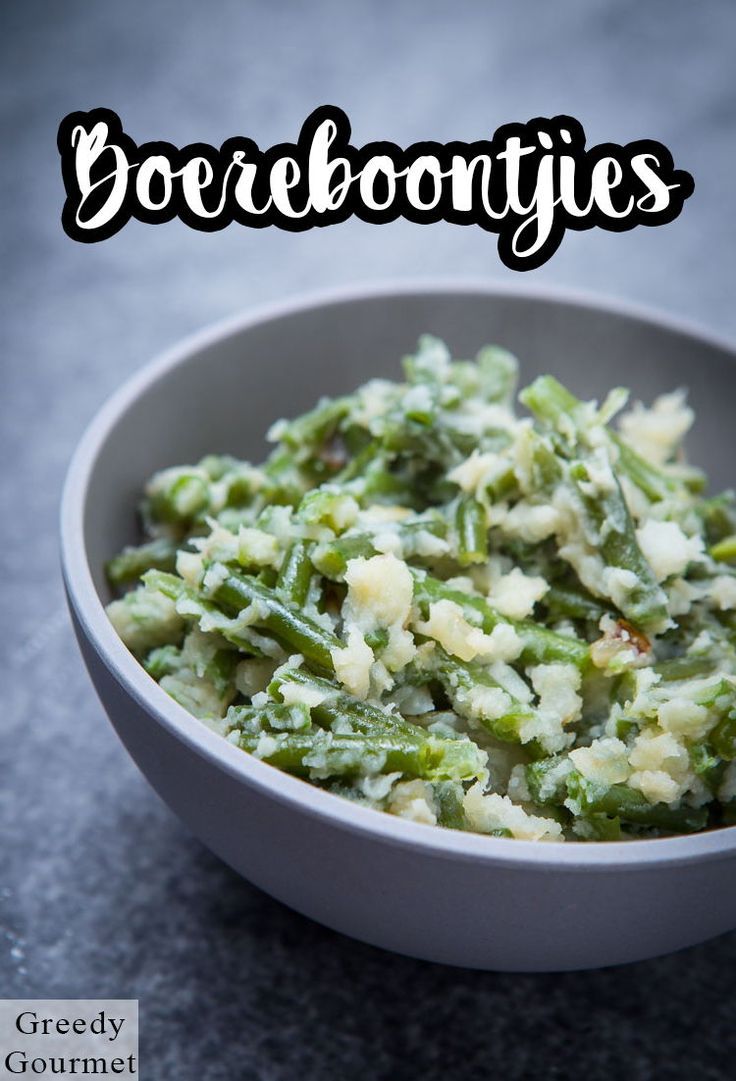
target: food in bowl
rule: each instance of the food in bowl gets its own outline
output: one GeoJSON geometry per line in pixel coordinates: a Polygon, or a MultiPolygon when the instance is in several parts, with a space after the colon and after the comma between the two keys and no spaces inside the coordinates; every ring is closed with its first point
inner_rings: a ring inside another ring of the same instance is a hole
{"type": "Polygon", "coordinates": [[[222,455],[158,472],[147,485],[141,511],[146,540],[112,559],[107,576],[124,594],[108,606],[108,615],[124,642],[171,697],[242,750],[334,793],[415,821],[506,837],[551,841],[633,839],[702,830],[736,821],[736,573],[736,517],[729,494],[707,497],[703,474],[685,463],[680,445],[693,418],[682,391],[626,411],[627,393],[616,388],[601,405],[578,400],[551,376],[540,377],[518,396],[532,417],[514,414],[517,362],[501,348],[484,348],[474,362],[453,361],[442,342],[427,336],[404,362],[405,382],[373,379],[351,395],[321,401],[311,413],[271,427],[275,450],[260,468],[222,455]]]}

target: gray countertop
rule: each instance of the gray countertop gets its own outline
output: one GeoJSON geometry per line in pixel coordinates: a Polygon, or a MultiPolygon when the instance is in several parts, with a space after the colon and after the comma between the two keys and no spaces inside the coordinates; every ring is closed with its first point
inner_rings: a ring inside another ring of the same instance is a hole
{"type": "Polygon", "coordinates": [[[264,145],[294,137],[307,113],[323,102],[339,103],[352,118],[355,140],[478,139],[503,122],[568,111],[582,120],[591,141],[659,138],[697,183],[680,219],[666,228],[568,236],[552,261],[528,280],[578,286],[657,305],[735,338],[736,219],[733,213],[736,8],[732,3],[612,2],[504,3],[213,3],[46,4],[5,5],[0,17],[2,158],[1,434],[3,743],[0,989],[7,997],[139,997],[144,1075],[150,1078],[358,1079],[533,1078],[719,1079],[732,1076],[735,935],[666,958],[621,969],[568,975],[518,976],[445,969],[384,953],[335,935],[284,908],[234,875],[187,833],[147,787],[109,728],[82,666],[66,616],[57,565],[57,506],[65,465],[84,425],[107,394],[156,351],[209,321],[261,302],[319,286],[390,277],[445,275],[513,279],[497,258],[493,238],[474,228],[349,224],[299,235],[238,228],[207,236],[174,224],[155,228],[134,224],[106,243],[89,246],[68,241],[58,224],[62,195],[54,137],[62,114],[105,104],[118,111],[134,138],[214,142],[242,132],[264,145]]]}

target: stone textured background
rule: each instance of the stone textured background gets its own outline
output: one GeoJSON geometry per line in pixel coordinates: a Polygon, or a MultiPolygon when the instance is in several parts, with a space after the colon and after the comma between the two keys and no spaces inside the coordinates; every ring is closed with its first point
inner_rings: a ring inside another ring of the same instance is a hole
{"type": "Polygon", "coordinates": [[[150,791],[112,735],[85,674],[64,611],[57,564],[57,507],[66,463],[83,427],[107,394],[156,351],[203,324],[248,306],[319,286],[396,276],[466,275],[511,278],[497,259],[493,239],[479,230],[400,223],[382,229],[354,223],[297,236],[232,228],[218,235],[197,234],[177,224],[154,228],[133,224],[103,245],[75,245],[63,235],[58,221],[62,196],[54,138],[59,119],[73,109],[110,106],[138,141],[163,137],[177,144],[249,133],[262,145],[294,137],[307,112],[327,100],[348,110],[357,140],[476,139],[506,121],[569,111],[583,122],[591,141],[659,138],[696,178],[696,192],[678,221],[663,229],[569,235],[550,264],[529,277],[657,304],[731,337],[736,336],[734,171],[736,6],[730,1],[687,4],[671,0],[559,0],[555,3],[271,2],[54,4],[23,0],[0,14],[2,279],[0,301],[2,560],[2,803],[0,993],[7,996],[139,997],[145,1077],[287,1081],[353,1077],[363,1081],[483,1077],[617,1079],[727,1078],[732,1075],[735,935],[663,959],[616,970],[569,975],[513,976],[446,969],[396,957],[337,936],[292,913],[239,879],[191,838],[150,791]]]}

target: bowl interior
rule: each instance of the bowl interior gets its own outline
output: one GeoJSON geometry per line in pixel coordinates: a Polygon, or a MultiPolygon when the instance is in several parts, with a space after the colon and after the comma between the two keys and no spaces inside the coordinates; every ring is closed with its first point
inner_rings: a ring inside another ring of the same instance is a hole
{"type": "Polygon", "coordinates": [[[310,407],[322,395],[345,393],[372,376],[399,376],[399,359],[413,348],[419,335],[428,331],[444,339],[456,357],[472,357],[483,344],[495,343],[510,349],[520,359],[522,384],[544,372],[552,372],[582,397],[602,396],[614,385],[625,385],[645,401],[664,391],[685,385],[697,417],[688,444],[690,459],[708,470],[714,491],[733,484],[736,432],[731,421],[736,369],[732,350],[672,325],[632,313],[548,295],[430,288],[334,299],[320,304],[291,308],[199,337],[193,347],[186,344],[151,376],[143,375],[115,415],[91,467],[84,517],[84,542],[96,589],[103,603],[109,599],[103,571],[104,561],[136,537],[136,507],[144,480],[159,467],[195,461],[209,452],[225,452],[260,462],[268,449],[264,436],[275,418],[292,416],[310,407]]]}

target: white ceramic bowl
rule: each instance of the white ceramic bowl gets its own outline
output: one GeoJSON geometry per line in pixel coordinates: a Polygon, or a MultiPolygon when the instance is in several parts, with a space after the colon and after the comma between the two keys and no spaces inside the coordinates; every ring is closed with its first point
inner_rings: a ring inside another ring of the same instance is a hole
{"type": "Polygon", "coordinates": [[[496,839],[412,823],[330,795],[248,756],[210,731],[167,696],[128,653],[105,616],[104,561],[135,536],[135,506],[144,480],[159,467],[196,460],[209,451],[262,459],[265,433],[272,419],[297,414],[322,394],[346,392],[372,375],[397,373],[398,361],[425,331],[441,335],[456,355],[471,355],[486,342],[502,343],[520,356],[523,380],[551,370],[585,397],[623,383],[644,397],[673,386],[688,385],[700,421],[690,442],[693,459],[709,468],[718,486],[735,480],[736,434],[732,421],[736,374],[732,347],[657,316],[559,293],[445,283],[356,290],[278,306],[233,320],[188,339],[136,375],[103,407],[84,436],[70,466],[62,506],[62,553],[64,577],[76,633],[91,677],[119,736],[150,783],[201,840],[245,877],[286,904],[333,928],[378,946],[437,962],[504,970],[565,970],[633,961],[686,946],[736,927],[736,827],[685,837],[617,843],[549,844],[496,839]]]}

